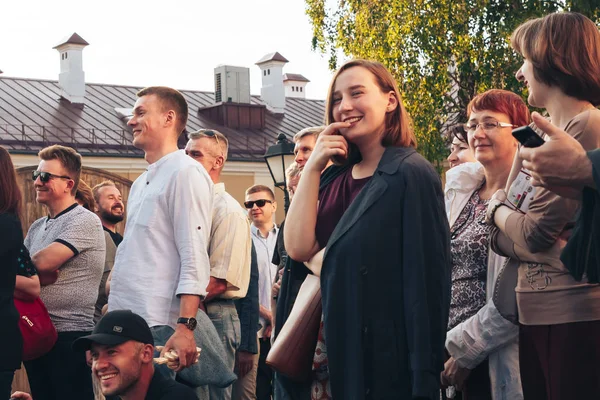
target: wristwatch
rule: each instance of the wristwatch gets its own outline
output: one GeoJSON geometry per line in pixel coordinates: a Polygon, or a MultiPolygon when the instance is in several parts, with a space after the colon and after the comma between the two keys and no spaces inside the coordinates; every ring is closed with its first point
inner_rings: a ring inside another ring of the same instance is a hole
{"type": "Polygon", "coordinates": [[[177,324],[184,324],[187,329],[194,331],[197,325],[197,321],[196,319],[192,317],[190,318],[181,317],[177,319],[177,324]]]}

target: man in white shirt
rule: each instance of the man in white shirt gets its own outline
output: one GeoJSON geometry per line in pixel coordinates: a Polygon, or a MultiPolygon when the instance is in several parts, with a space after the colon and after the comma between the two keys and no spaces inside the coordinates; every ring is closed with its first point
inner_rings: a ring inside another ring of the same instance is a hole
{"type": "MultiPolygon", "coordinates": [[[[213,185],[205,169],[182,151],[178,151],[177,142],[186,125],[188,109],[185,99],[178,91],[165,87],[149,87],[138,92],[133,114],[128,124],[133,130],[133,145],[145,151],[145,159],[150,164],[146,171],[133,183],[128,200],[128,219],[123,241],[117,251],[111,279],[111,289],[108,305],[108,310],[128,309],[142,316],[151,328],[157,346],[164,344],[163,354],[173,348],[179,356],[178,371],[193,364],[197,354],[194,332],[198,308],[202,299],[206,294],[210,276],[210,265],[207,251],[211,225],[213,194],[213,185]]],[[[163,367],[162,372],[173,377],[175,373],[163,367]]]]}
{"type": "MultiPolygon", "coordinates": [[[[228,365],[233,372],[236,352],[239,345],[240,331],[240,321],[233,299],[243,298],[246,294],[250,279],[250,258],[251,242],[248,219],[244,210],[240,205],[225,189],[224,183],[220,182],[220,175],[227,157],[228,139],[218,131],[204,129],[188,134],[189,140],[185,149],[186,154],[200,163],[208,172],[214,184],[214,204],[209,248],[210,268],[210,281],[207,289],[208,293],[204,302],[206,311],[224,344],[228,365]]],[[[210,399],[231,399],[232,387],[220,388],[209,386],[208,390],[210,399]]]]}
{"type": "Polygon", "coordinates": [[[272,261],[277,241],[278,229],[272,220],[277,207],[273,192],[269,187],[261,185],[255,185],[246,190],[246,199],[244,203],[251,221],[251,235],[257,254],[259,273],[259,301],[260,307],[259,311],[261,328],[258,333],[260,348],[260,355],[257,373],[256,394],[258,400],[268,400],[272,394],[272,383],[273,371],[265,364],[266,356],[270,348],[270,339],[273,326],[273,320],[271,306],[271,290],[277,271],[277,266],[272,261]]]}

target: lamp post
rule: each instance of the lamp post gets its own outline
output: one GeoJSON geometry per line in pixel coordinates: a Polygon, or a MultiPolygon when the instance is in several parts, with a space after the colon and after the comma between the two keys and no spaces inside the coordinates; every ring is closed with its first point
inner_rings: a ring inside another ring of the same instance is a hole
{"type": "Polygon", "coordinates": [[[287,188],[287,184],[285,171],[293,163],[295,158],[294,153],[294,143],[290,142],[288,138],[283,134],[279,134],[276,143],[268,148],[264,156],[267,165],[275,186],[284,191],[284,211],[286,215],[289,207],[289,194],[287,188]]]}

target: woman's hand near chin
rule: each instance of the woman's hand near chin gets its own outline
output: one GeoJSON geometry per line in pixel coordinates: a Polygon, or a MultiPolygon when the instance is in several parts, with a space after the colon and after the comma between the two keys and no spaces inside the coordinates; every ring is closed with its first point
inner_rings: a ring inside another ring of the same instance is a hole
{"type": "Polygon", "coordinates": [[[344,137],[340,134],[339,129],[348,128],[351,124],[347,122],[334,122],[327,127],[324,131],[320,133],[313,151],[304,168],[307,169],[320,172],[324,170],[329,162],[334,157],[347,157],[348,151],[348,143],[344,137]]]}

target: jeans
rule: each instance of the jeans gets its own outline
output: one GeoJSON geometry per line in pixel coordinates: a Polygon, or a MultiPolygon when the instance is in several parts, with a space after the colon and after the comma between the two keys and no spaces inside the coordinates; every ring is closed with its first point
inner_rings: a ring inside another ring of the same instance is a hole
{"type": "Polygon", "coordinates": [[[50,352],[41,357],[31,361],[25,361],[25,365],[34,400],[57,400],[70,399],[93,400],[94,396],[90,368],[87,364],[84,352],[74,352],[71,348],[72,343],[79,337],[90,334],[90,332],[59,332],[57,341],[50,352]]]}
{"type": "Polygon", "coordinates": [[[194,332],[194,337],[197,346],[201,348],[199,362],[194,364],[190,367],[183,370],[177,374],[177,380],[193,388],[208,385],[214,385],[221,388],[225,388],[229,386],[236,380],[236,376],[233,372],[233,368],[226,362],[227,358],[222,339],[220,338],[214,325],[204,311],[198,310],[196,317],[198,324],[194,332]]]}
{"type": "MultiPolygon", "coordinates": [[[[164,325],[156,326],[150,328],[153,336],[155,346],[164,346],[175,331],[170,326],[164,325]]],[[[166,364],[155,364],[155,369],[159,371],[162,375],[166,377],[174,380],[176,375],[175,371],[168,368],[166,364]]],[[[154,357],[160,357],[160,352],[155,349],[154,357]]]]}
{"type": "MultiPolygon", "coordinates": [[[[233,372],[235,364],[235,354],[240,342],[241,335],[240,328],[240,321],[233,300],[223,300],[217,299],[207,304],[207,313],[215,328],[224,347],[226,356],[225,361],[230,370],[233,372]]],[[[197,393],[199,399],[209,398],[212,400],[227,400],[231,399],[232,389],[231,385],[225,388],[219,388],[213,385],[206,385],[209,387],[199,387],[197,393]]]]}

